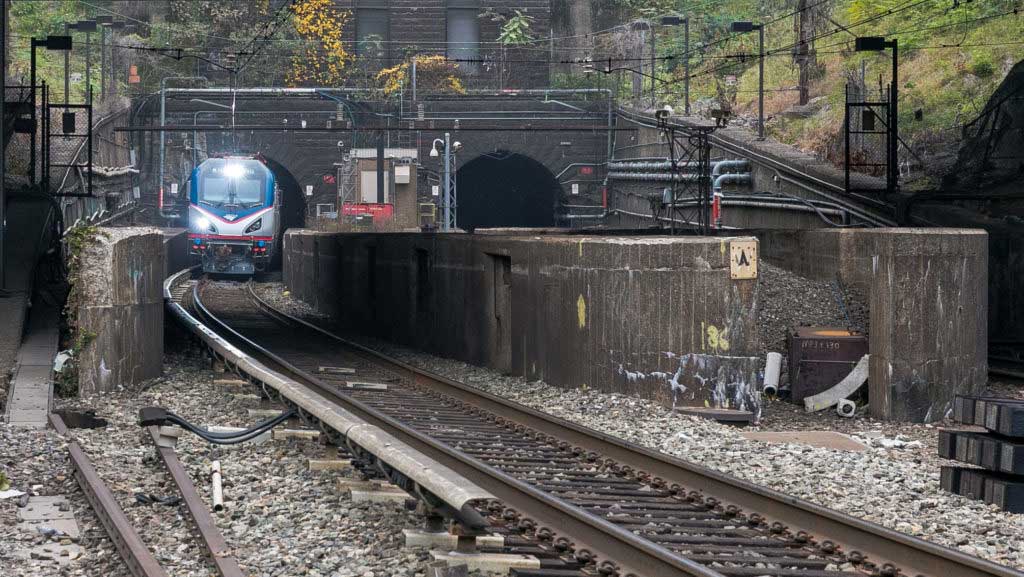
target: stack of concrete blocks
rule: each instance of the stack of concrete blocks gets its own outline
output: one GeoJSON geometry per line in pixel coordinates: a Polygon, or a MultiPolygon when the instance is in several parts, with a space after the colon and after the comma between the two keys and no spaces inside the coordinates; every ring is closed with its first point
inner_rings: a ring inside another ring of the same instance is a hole
{"type": "Polygon", "coordinates": [[[164,306],[162,288],[165,269],[164,236],[159,229],[147,227],[105,228],[82,250],[77,288],[79,297],[74,315],[79,335],[96,335],[79,353],[77,363],[79,375],[79,391],[82,396],[114,391],[159,376],[162,370],[164,306]]]}
{"type": "Polygon", "coordinates": [[[924,228],[884,228],[758,232],[764,257],[809,278],[830,281],[838,278],[845,286],[870,304],[869,337],[870,366],[869,379],[870,414],[877,418],[896,421],[929,422],[940,420],[952,410],[954,396],[977,394],[987,383],[988,271],[988,240],[985,231],[972,229],[924,228]]]}
{"type": "Polygon", "coordinates": [[[756,278],[733,279],[730,248],[739,241],[757,245],[754,238],[643,237],[639,238],[573,236],[554,234],[329,234],[293,230],[286,233],[284,263],[286,284],[295,296],[334,316],[344,327],[444,356],[559,386],[635,394],[671,405],[760,410],[758,345],[756,326],[756,278]]]}

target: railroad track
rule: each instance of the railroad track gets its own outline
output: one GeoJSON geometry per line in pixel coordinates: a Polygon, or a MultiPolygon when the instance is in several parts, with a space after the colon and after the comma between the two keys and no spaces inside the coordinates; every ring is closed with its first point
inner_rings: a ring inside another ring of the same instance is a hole
{"type": "Polygon", "coordinates": [[[344,340],[275,309],[259,299],[248,284],[199,282],[174,286],[170,297],[189,305],[208,327],[262,362],[389,433],[495,495],[496,499],[478,507],[493,530],[507,535],[505,543],[511,551],[533,554],[543,560],[540,571],[518,571],[524,575],[643,575],[822,577],[861,576],[1024,576],[1020,572],[869,523],[556,418],[410,366],[344,340]],[[324,366],[354,368],[355,376],[320,372],[324,366]],[[359,388],[353,380],[385,386],[359,388]]]}

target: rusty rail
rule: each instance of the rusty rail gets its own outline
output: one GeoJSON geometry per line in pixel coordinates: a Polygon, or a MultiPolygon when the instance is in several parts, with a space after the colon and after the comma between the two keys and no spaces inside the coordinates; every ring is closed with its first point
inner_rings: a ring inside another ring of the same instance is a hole
{"type": "MultiPolygon", "coordinates": [[[[126,516],[110,491],[99,476],[85,452],[75,440],[69,440],[68,449],[75,476],[86,497],[127,566],[132,575],[136,577],[168,577],[168,573],[158,563],[126,516]]],[[[66,437],[68,431],[62,418],[58,414],[50,413],[49,418],[51,425],[59,435],[66,437]]]]}
{"type": "MultiPolygon", "coordinates": [[[[731,505],[779,523],[792,533],[805,532],[813,539],[842,551],[868,557],[882,573],[917,575],[971,577],[1024,577],[1022,572],[867,521],[683,460],[547,414],[408,364],[369,348],[346,340],[315,325],[287,314],[259,297],[250,284],[247,295],[267,314],[316,332],[332,340],[349,351],[431,390],[529,428],[664,480],[668,483],[699,490],[705,495],[715,498],[723,508],[731,505]]],[[[371,421],[388,422],[388,418],[354,400],[345,398],[344,402],[371,421]]],[[[282,364],[312,384],[317,382],[316,378],[285,362],[282,364]]],[[[414,437],[416,433],[410,430],[398,437],[414,437]]],[[[392,427],[407,429],[402,424],[391,422],[392,427]]],[[[512,495],[495,492],[503,498],[512,495]]],[[[243,337],[222,323],[225,328],[243,337]]]]}
{"type": "Polygon", "coordinates": [[[148,430],[157,451],[179,490],[190,514],[219,573],[224,577],[243,577],[244,574],[219,531],[209,510],[199,496],[189,476],[172,447],[161,446],[159,429],[151,425],[148,430]]]}

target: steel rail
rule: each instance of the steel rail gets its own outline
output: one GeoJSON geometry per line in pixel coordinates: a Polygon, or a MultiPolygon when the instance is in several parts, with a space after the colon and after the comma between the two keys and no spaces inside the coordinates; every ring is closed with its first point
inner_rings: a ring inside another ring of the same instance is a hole
{"type": "Polygon", "coordinates": [[[187,472],[178,458],[174,449],[160,444],[160,435],[158,427],[150,426],[148,432],[160,457],[183,498],[188,511],[219,574],[225,577],[243,577],[244,573],[232,555],[230,549],[219,531],[209,510],[198,494],[187,472]]]}
{"type": "MultiPolygon", "coordinates": [[[[557,528],[556,532],[571,536],[578,547],[615,561],[618,572],[626,576],[664,577],[684,575],[695,577],[722,577],[721,573],[680,556],[665,547],[643,538],[600,517],[583,511],[561,499],[534,487],[434,439],[347,395],[337,392],[318,379],[241,334],[211,312],[203,303],[200,294],[195,290],[192,304],[204,318],[242,343],[247,348],[266,358],[306,383],[319,394],[337,402],[368,422],[380,427],[402,441],[461,474],[467,479],[490,491],[495,497],[541,525],[557,528]]],[[[281,313],[280,319],[290,318],[281,313]]]]}
{"type": "MultiPolygon", "coordinates": [[[[284,313],[260,298],[249,286],[250,295],[254,302],[269,313],[324,335],[368,360],[406,377],[416,384],[493,413],[516,423],[562,440],[683,487],[697,490],[722,502],[723,507],[730,505],[783,524],[792,533],[805,532],[823,543],[828,541],[848,554],[857,552],[878,567],[902,570],[904,575],[926,575],[934,577],[1024,577],[1022,572],[936,544],[764,487],[713,470],[552,416],[447,378],[418,368],[333,334],[313,324],[284,313]]],[[[354,405],[359,402],[334,392],[335,397],[354,405]]],[[[302,377],[311,382],[319,382],[311,375],[302,377]]],[[[376,412],[366,406],[363,410],[369,415],[376,412]]],[[[391,426],[404,428],[401,424],[391,422],[391,426]]],[[[244,339],[233,329],[227,329],[244,339]]],[[[374,418],[391,419],[383,415],[374,418]]]]}
{"type": "MultiPolygon", "coordinates": [[[[68,450],[75,476],[87,499],[128,568],[133,577],[168,577],[168,573],[162,568],[129,521],[109,489],[101,479],[85,452],[75,440],[68,439],[68,450]]],[[[67,437],[68,429],[59,414],[49,413],[49,420],[51,425],[59,435],[67,437]]]]}

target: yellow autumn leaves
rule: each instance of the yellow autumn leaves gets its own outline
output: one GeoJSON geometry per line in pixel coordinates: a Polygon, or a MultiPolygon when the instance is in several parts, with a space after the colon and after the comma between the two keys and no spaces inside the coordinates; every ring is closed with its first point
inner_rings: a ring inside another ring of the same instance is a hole
{"type": "Polygon", "coordinates": [[[465,94],[465,87],[458,75],[458,65],[441,55],[418,55],[412,57],[407,61],[393,67],[382,69],[375,77],[381,90],[385,96],[391,96],[397,94],[403,87],[411,85],[411,77],[412,61],[416,63],[417,86],[423,91],[461,94],[465,94]]]}
{"type": "Polygon", "coordinates": [[[346,50],[343,40],[343,29],[352,17],[350,12],[337,9],[331,0],[302,0],[293,5],[293,25],[299,36],[306,41],[306,48],[299,54],[293,56],[291,69],[286,78],[289,85],[313,84],[327,86],[340,84],[345,77],[346,69],[354,60],[354,55],[346,50]]]}
{"type": "MultiPolygon", "coordinates": [[[[292,86],[308,85],[329,86],[343,85],[356,60],[355,54],[346,49],[343,32],[345,28],[352,20],[352,12],[338,9],[332,0],[299,0],[293,7],[293,27],[306,46],[292,57],[292,65],[286,77],[287,83],[292,86]]],[[[372,76],[378,90],[386,97],[398,94],[403,88],[411,85],[412,60],[416,62],[417,85],[425,92],[465,94],[465,87],[459,73],[458,65],[441,55],[417,55],[409,58],[403,63],[381,70],[372,76]]]]}

